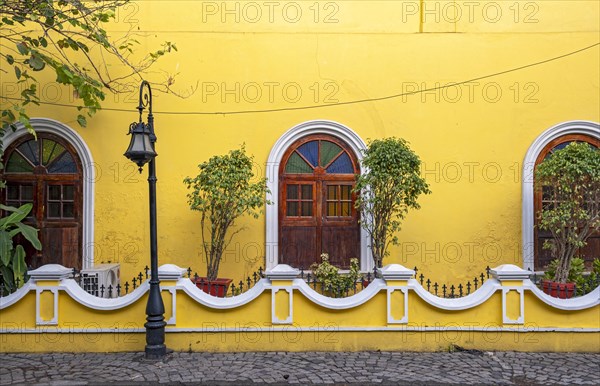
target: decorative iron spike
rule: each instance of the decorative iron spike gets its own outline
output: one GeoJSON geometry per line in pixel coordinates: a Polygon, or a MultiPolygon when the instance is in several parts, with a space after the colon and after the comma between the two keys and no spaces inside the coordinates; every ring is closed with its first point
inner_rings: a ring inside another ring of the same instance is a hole
{"type": "Polygon", "coordinates": [[[100,287],[100,297],[104,298],[102,297],[104,297],[104,292],[105,288],[103,284],[100,287]]]}
{"type": "Polygon", "coordinates": [[[129,283],[127,282],[125,282],[125,293],[128,294],[129,287],[129,283]]]}
{"type": "Polygon", "coordinates": [[[187,271],[188,277],[189,278],[191,278],[191,274],[192,270],[191,267],[188,267],[187,271]]]}
{"type": "Polygon", "coordinates": [[[489,264],[486,268],[487,279],[488,278],[489,280],[490,274],[491,267],[490,269],[489,264]]]}
{"type": "Polygon", "coordinates": [[[256,284],[258,280],[258,276],[257,272],[254,272],[253,275],[254,284],[256,284]]]}
{"type": "Polygon", "coordinates": [[[438,288],[439,286],[437,282],[435,282],[433,286],[435,291],[435,295],[438,296],[438,288]]]}
{"type": "Polygon", "coordinates": [[[263,275],[263,268],[261,265],[258,270],[259,275],[262,279],[263,275]]]}
{"type": "Polygon", "coordinates": [[[248,275],[247,280],[247,287],[248,291],[250,289],[252,285],[252,281],[250,277],[248,275]]]}
{"type": "Polygon", "coordinates": [[[134,291],[136,288],[137,279],[134,277],[132,280],[133,286],[134,291]]]}
{"type": "Polygon", "coordinates": [[[471,291],[471,283],[469,282],[468,281],[466,285],[467,291],[467,295],[469,295],[471,291]]]}
{"type": "Polygon", "coordinates": [[[373,279],[376,279],[377,277],[377,269],[376,265],[373,269],[373,279]]]}
{"type": "Polygon", "coordinates": [[[111,283],[108,287],[108,298],[112,298],[112,286],[111,283]]]}
{"type": "Polygon", "coordinates": [[[143,275],[141,271],[138,275],[139,283],[141,285],[144,276],[143,275]]]}
{"type": "Polygon", "coordinates": [[[483,285],[485,278],[485,276],[482,272],[480,276],[481,282],[482,286],[483,285]]]}
{"type": "Polygon", "coordinates": [[[443,297],[446,298],[446,296],[447,288],[445,284],[442,287],[443,293],[443,297]]]}
{"type": "Polygon", "coordinates": [[[302,266],[300,269],[300,276],[303,280],[304,276],[304,269],[302,266]]]}
{"type": "Polygon", "coordinates": [[[149,267],[146,265],[144,269],[145,269],[145,278],[148,279],[148,275],[149,267]]]}
{"type": "Polygon", "coordinates": [[[450,297],[453,298],[455,297],[455,286],[453,285],[451,285],[450,289],[451,293],[450,291],[450,297]]]}
{"type": "Polygon", "coordinates": [[[196,271],[194,274],[194,278],[195,282],[197,282],[199,277],[196,271]]]}
{"type": "Polygon", "coordinates": [[[242,280],[240,280],[239,285],[240,293],[243,293],[243,286],[244,284],[242,280]]]}
{"type": "Polygon", "coordinates": [[[413,269],[415,273],[416,276],[418,272],[419,271],[416,265],[413,269]]]}
{"type": "Polygon", "coordinates": [[[420,280],[420,284],[423,285],[424,281],[424,275],[421,273],[419,277],[420,280]]]}
{"type": "Polygon", "coordinates": [[[367,275],[367,282],[370,283],[371,281],[371,272],[368,272],[367,275]]]}
{"type": "Polygon", "coordinates": [[[236,296],[236,288],[234,282],[233,284],[232,282],[231,287],[232,296],[236,296]]]}
{"type": "Polygon", "coordinates": [[[474,289],[477,290],[478,286],[478,279],[476,276],[473,281],[474,283],[474,289]]]}
{"type": "Polygon", "coordinates": [[[458,288],[459,290],[459,297],[463,297],[463,288],[462,284],[459,284],[458,288]]]}
{"type": "Polygon", "coordinates": [[[427,279],[426,283],[427,285],[427,289],[429,293],[430,291],[431,283],[430,279],[427,279]]]}
{"type": "Polygon", "coordinates": [[[15,280],[15,285],[16,283],[15,289],[19,288],[20,280],[20,279],[18,276],[15,280]]]}
{"type": "Polygon", "coordinates": [[[117,297],[120,297],[121,290],[121,286],[119,283],[116,287],[117,295],[117,297]]]}

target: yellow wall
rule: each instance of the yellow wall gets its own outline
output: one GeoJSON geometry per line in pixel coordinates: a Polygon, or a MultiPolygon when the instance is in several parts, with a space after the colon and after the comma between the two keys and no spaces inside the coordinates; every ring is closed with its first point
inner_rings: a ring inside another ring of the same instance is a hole
{"type": "MultiPolygon", "coordinates": [[[[388,96],[478,78],[560,56],[598,43],[599,5],[597,1],[476,2],[446,1],[398,1],[278,2],[272,9],[263,2],[198,2],[192,1],[136,1],[119,11],[118,20],[109,30],[115,40],[131,29],[142,43],[140,50],[152,50],[165,39],[176,43],[179,51],[161,59],[146,77],[156,83],[178,72],[173,89],[184,94],[192,87],[198,87],[187,99],[156,93],[154,102],[157,143],[159,254],[162,263],[174,263],[203,273],[198,215],[187,208],[183,177],[196,174],[196,165],[216,154],[222,154],[244,142],[249,153],[254,154],[260,176],[272,145],[286,130],[302,122],[317,119],[335,120],[351,128],[364,139],[394,136],[406,138],[424,162],[424,173],[433,193],[421,199],[422,210],[410,213],[399,237],[401,244],[384,263],[401,263],[410,267],[416,265],[435,281],[457,282],[486,267],[507,263],[521,264],[521,174],[523,157],[532,141],[548,127],[569,120],[599,121],[599,46],[561,59],[434,92],[336,107],[335,103],[388,96]],[[294,108],[317,105],[323,108],[261,113],[230,114],[236,111],[294,108]],[[164,112],[191,112],[183,116],[164,112]]],[[[129,280],[148,263],[147,181],[123,155],[129,140],[125,135],[130,122],[136,120],[137,80],[128,93],[108,96],[104,107],[128,110],[99,112],[84,130],[76,125],[73,108],[45,106],[32,109],[31,115],[57,119],[77,130],[89,146],[97,169],[95,212],[96,262],[120,261],[123,280],[129,280]]],[[[239,222],[249,228],[235,238],[222,263],[221,276],[240,279],[264,264],[264,218],[239,222]]],[[[57,91],[52,78],[39,84],[43,100],[63,103],[73,101],[69,90],[57,91]]],[[[10,75],[2,74],[2,96],[19,96],[10,75]]]]}

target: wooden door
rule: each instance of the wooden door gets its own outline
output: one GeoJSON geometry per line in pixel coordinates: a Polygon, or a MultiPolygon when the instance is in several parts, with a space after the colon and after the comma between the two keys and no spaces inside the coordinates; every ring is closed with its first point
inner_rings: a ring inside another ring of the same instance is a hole
{"type": "Polygon", "coordinates": [[[42,244],[42,251],[35,251],[27,241],[21,239],[16,241],[24,245],[27,253],[26,263],[34,269],[45,264],[60,264],[67,267],[81,269],[82,265],[82,167],[76,152],[67,142],[54,135],[39,133],[36,139],[28,135],[11,144],[5,153],[6,165],[4,175],[7,185],[3,195],[3,201],[8,205],[17,207],[29,202],[33,203],[33,210],[24,222],[40,230],[38,235],[42,244]]]}
{"type": "Polygon", "coordinates": [[[328,253],[332,264],[342,268],[348,268],[352,257],[360,258],[360,251],[358,214],[354,206],[355,196],[352,192],[359,169],[357,160],[351,149],[342,140],[326,135],[314,135],[300,139],[287,150],[282,160],[279,173],[279,203],[279,261],[295,267],[308,269],[313,262],[320,262],[320,253],[328,253]]]}
{"type": "MultiPolygon", "coordinates": [[[[554,257],[551,250],[543,248],[544,242],[553,238],[549,231],[540,230],[538,226],[538,213],[544,205],[551,204],[549,188],[545,187],[540,191],[534,192],[534,216],[535,220],[534,235],[534,266],[536,270],[544,270],[554,257]]],[[[583,134],[570,134],[558,138],[547,144],[537,157],[535,167],[555,151],[562,149],[572,142],[586,142],[600,149],[600,140],[583,134]]],[[[579,249],[576,256],[584,259],[587,269],[591,268],[591,264],[594,258],[600,258],[600,232],[597,232],[588,239],[585,247],[579,249]]]]}

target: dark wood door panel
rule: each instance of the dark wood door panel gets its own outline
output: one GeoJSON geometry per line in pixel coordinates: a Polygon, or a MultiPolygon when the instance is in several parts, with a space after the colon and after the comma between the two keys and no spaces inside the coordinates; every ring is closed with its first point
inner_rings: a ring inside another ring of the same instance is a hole
{"type": "Polygon", "coordinates": [[[311,264],[315,262],[318,256],[317,245],[317,227],[287,227],[283,226],[281,230],[280,261],[293,267],[308,269],[311,264]]]}
{"type": "Polygon", "coordinates": [[[42,258],[43,264],[60,264],[70,268],[81,269],[81,257],[79,252],[81,249],[80,244],[79,229],[76,227],[68,227],[58,228],[44,227],[41,231],[41,240],[43,243],[42,258]]]}
{"type": "Polygon", "coordinates": [[[350,258],[356,258],[360,259],[360,235],[359,228],[354,225],[350,226],[342,227],[328,227],[324,226],[322,229],[322,238],[321,253],[328,253],[330,259],[330,263],[338,267],[345,269],[349,268],[350,258]]]}

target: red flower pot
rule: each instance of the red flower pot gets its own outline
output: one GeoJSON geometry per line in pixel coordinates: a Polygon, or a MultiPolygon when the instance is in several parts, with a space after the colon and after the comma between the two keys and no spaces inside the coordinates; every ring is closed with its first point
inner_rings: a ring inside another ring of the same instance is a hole
{"type": "Polygon", "coordinates": [[[200,277],[196,278],[191,278],[192,282],[199,288],[205,292],[213,296],[220,297],[225,297],[225,296],[232,281],[232,279],[222,278],[218,278],[215,280],[210,281],[205,277],[200,277]]]}
{"type": "Polygon", "coordinates": [[[573,297],[575,293],[575,283],[560,283],[549,280],[542,280],[542,288],[543,292],[553,297],[564,299],[567,299],[573,297]]]}

